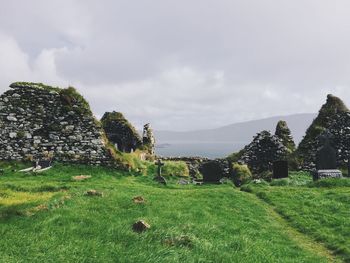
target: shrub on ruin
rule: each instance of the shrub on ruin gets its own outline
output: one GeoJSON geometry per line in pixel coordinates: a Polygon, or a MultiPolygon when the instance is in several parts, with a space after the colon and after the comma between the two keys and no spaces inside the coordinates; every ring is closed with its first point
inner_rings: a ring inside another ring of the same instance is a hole
{"type": "Polygon", "coordinates": [[[59,92],[61,100],[67,112],[68,111],[73,111],[79,114],[84,115],[92,115],[90,107],[88,103],[80,93],[73,87],[69,87],[65,89],[61,89],[59,92]]]}
{"type": "Polygon", "coordinates": [[[252,179],[252,174],[250,170],[247,165],[236,163],[232,163],[232,177],[233,181],[236,186],[240,186],[245,183],[246,183],[252,179]]]}

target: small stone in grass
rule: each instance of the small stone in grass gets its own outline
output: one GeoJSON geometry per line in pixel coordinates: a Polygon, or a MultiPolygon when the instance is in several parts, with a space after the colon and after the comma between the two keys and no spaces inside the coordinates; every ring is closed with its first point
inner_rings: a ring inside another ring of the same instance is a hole
{"type": "Polygon", "coordinates": [[[146,222],[142,220],[138,220],[140,221],[135,222],[132,227],[133,231],[136,232],[140,233],[145,231],[150,228],[150,225],[146,222]]]}
{"type": "Polygon", "coordinates": [[[96,190],[88,190],[86,193],[87,196],[101,196],[102,198],[103,194],[103,193],[96,190]]]}
{"type": "Polygon", "coordinates": [[[141,196],[134,196],[136,197],[132,197],[134,198],[132,199],[134,203],[141,204],[139,203],[144,203],[147,201],[141,196]]]}
{"type": "Polygon", "coordinates": [[[91,178],[91,176],[89,175],[81,175],[77,176],[73,176],[72,179],[76,181],[81,181],[91,178]]]}

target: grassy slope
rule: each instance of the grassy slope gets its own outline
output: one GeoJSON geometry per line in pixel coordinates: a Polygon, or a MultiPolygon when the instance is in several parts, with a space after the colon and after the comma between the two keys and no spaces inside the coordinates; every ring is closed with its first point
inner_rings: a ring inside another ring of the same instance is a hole
{"type": "MultiPolygon", "coordinates": [[[[257,196],[269,204],[273,206],[275,211],[282,215],[290,224],[301,232],[311,236],[316,240],[323,243],[336,254],[341,256],[346,262],[350,262],[350,179],[337,180],[332,179],[321,181],[315,184],[329,186],[316,188],[313,183],[306,183],[310,186],[292,186],[254,187],[249,189],[257,195],[257,196]]],[[[300,177],[299,182],[296,180],[291,180],[290,184],[300,183],[300,177]]]]}
{"type": "Polygon", "coordinates": [[[230,185],[210,186],[182,186],[172,185],[165,187],[156,185],[147,177],[126,176],[116,171],[78,166],[70,167],[59,166],[40,176],[23,175],[9,172],[0,177],[0,193],[10,191],[19,195],[29,193],[37,197],[19,207],[10,204],[4,205],[5,195],[0,196],[0,231],[0,262],[192,262],[328,262],[322,253],[316,250],[309,250],[287,230],[282,220],[276,220],[276,215],[272,215],[269,209],[250,194],[233,189],[230,185]],[[131,224],[139,219],[143,219],[151,224],[151,229],[143,234],[137,234],[131,231],[131,224]],[[104,193],[104,197],[88,197],[83,194],[87,189],[97,189],[104,193]],[[79,174],[92,175],[92,179],[82,182],[73,182],[70,177],[79,174]],[[137,195],[141,195],[147,199],[147,204],[135,204],[130,200],[137,195]]]}

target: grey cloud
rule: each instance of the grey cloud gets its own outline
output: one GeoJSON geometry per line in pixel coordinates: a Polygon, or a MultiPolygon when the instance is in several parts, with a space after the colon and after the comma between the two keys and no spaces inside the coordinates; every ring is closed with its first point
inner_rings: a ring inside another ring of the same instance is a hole
{"type": "Polygon", "coordinates": [[[128,0],[106,1],[46,1],[42,0],[18,1],[3,1],[0,13],[0,33],[20,48],[7,48],[19,60],[8,64],[0,61],[0,68],[5,74],[0,79],[2,85],[16,76],[62,85],[75,85],[89,100],[96,114],[101,115],[106,110],[120,110],[139,126],[144,122],[150,121],[159,129],[185,129],[212,127],[238,121],[299,112],[316,112],[328,92],[344,97],[345,102],[350,102],[350,54],[348,50],[350,42],[350,2],[345,0],[298,0],[294,1],[260,0],[235,1],[231,0],[194,0],[190,1],[160,0],[132,1],[128,0]]]}

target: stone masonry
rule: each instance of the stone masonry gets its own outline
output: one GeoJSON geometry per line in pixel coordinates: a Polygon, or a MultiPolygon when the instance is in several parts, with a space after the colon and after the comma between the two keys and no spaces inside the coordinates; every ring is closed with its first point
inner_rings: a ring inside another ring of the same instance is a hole
{"type": "Polygon", "coordinates": [[[65,162],[93,164],[112,164],[113,160],[110,153],[105,146],[101,128],[91,112],[88,104],[74,88],[60,89],[37,83],[28,83],[20,82],[9,85],[12,88],[0,96],[0,160],[22,160],[39,158],[43,155],[47,154],[51,154],[55,160],[65,162]]]}

